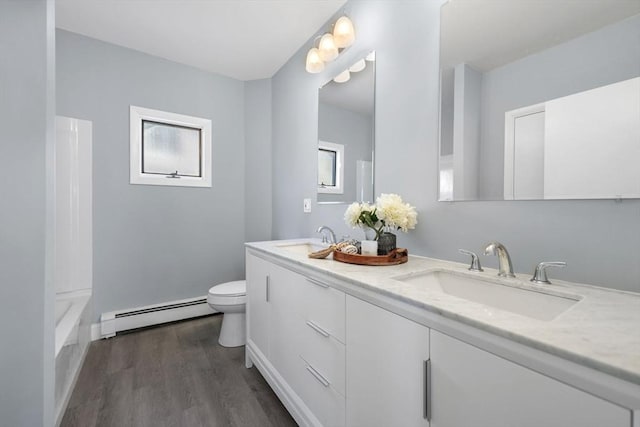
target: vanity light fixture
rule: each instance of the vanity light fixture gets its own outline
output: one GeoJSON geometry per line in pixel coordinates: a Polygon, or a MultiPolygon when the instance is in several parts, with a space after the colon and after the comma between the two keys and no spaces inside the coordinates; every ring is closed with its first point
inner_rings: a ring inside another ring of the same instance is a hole
{"type": "Polygon", "coordinates": [[[339,83],[343,83],[349,81],[350,77],[350,72],[348,68],[347,70],[345,70],[336,76],[333,80],[334,82],[339,83]]]}
{"type": "MultiPolygon", "coordinates": [[[[317,48],[315,44],[318,38],[314,42],[314,46],[307,53],[305,68],[308,73],[318,73],[324,70],[325,63],[335,60],[338,56],[341,50],[353,44],[355,40],[355,33],[352,21],[346,16],[342,16],[336,22],[333,27],[333,32],[328,32],[321,36],[317,48]]],[[[343,81],[347,81],[349,78],[348,74],[343,81]]],[[[361,71],[359,70],[353,72],[361,71]]]]}
{"type": "Polygon", "coordinates": [[[325,65],[320,56],[320,52],[319,52],[318,48],[313,47],[308,53],[306,59],[306,71],[310,73],[318,73],[324,70],[325,65]]]}
{"type": "Polygon", "coordinates": [[[352,72],[359,72],[365,69],[366,65],[365,60],[363,59],[361,59],[358,61],[350,67],[349,66],[349,71],[352,72]]]}
{"type": "Polygon", "coordinates": [[[333,35],[330,33],[325,33],[321,38],[319,44],[318,51],[319,49],[320,58],[325,62],[330,62],[334,60],[338,57],[339,53],[338,48],[335,44],[333,35]]]}
{"type": "Polygon", "coordinates": [[[355,32],[353,24],[351,20],[346,16],[341,16],[336,22],[334,26],[333,36],[337,47],[341,48],[345,48],[352,45],[355,40],[355,32]]]}

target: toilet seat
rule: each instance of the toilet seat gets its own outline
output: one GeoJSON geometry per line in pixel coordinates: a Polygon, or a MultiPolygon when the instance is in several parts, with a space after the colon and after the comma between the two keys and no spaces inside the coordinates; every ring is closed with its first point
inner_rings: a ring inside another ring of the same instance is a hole
{"type": "Polygon", "coordinates": [[[231,305],[246,304],[246,280],[239,280],[241,281],[236,281],[219,284],[214,286],[209,289],[207,300],[209,304],[216,305],[231,305]]]}

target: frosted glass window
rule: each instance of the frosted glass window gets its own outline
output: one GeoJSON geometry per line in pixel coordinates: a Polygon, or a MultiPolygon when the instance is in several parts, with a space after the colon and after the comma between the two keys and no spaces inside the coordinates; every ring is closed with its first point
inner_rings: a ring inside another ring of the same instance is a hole
{"type": "Polygon", "coordinates": [[[328,186],[332,187],[336,187],[336,168],[337,154],[335,151],[323,149],[318,149],[318,185],[326,187],[328,186]]]}
{"type": "Polygon", "coordinates": [[[156,174],[198,177],[202,176],[201,169],[201,133],[200,129],[143,120],[142,153],[142,172],[148,174],[156,174]]]}
{"type": "Polygon", "coordinates": [[[130,184],[173,186],[212,187],[212,121],[208,119],[134,106],[130,106],[130,184]]]}

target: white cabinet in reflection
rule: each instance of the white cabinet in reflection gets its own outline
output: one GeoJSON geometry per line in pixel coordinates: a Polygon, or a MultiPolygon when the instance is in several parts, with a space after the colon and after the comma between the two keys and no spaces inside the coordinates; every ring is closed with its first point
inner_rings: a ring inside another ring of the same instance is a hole
{"type": "Polygon", "coordinates": [[[640,112],[640,78],[635,78],[548,101],[544,103],[510,111],[505,114],[505,136],[504,199],[567,199],[640,198],[640,112]]]}
{"type": "Polygon", "coordinates": [[[591,198],[640,198],[640,78],[635,78],[546,102],[544,173],[544,199],[591,198]]]}
{"type": "Polygon", "coordinates": [[[505,174],[504,196],[505,200],[544,199],[544,178],[545,108],[544,103],[532,106],[511,111],[505,114],[505,164],[504,168],[505,174]]]}

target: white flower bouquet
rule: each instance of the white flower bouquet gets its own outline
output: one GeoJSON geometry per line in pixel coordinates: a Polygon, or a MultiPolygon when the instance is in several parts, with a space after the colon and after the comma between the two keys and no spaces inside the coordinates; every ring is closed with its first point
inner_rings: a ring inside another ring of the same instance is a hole
{"type": "Polygon", "coordinates": [[[375,231],[376,237],[377,241],[385,229],[407,231],[415,228],[417,221],[417,214],[415,207],[403,202],[402,198],[396,194],[382,194],[377,199],[375,205],[355,202],[348,206],[344,216],[346,223],[352,227],[370,228],[375,231]]]}

